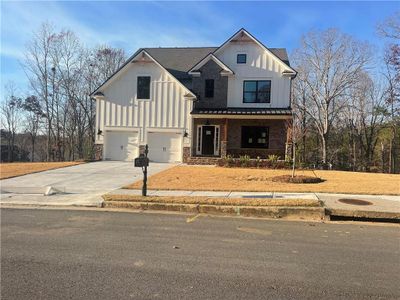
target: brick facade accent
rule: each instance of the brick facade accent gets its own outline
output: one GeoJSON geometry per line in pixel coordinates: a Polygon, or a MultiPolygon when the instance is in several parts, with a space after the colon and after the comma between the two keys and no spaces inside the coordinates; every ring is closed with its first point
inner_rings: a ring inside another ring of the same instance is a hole
{"type": "Polygon", "coordinates": [[[242,155],[248,155],[252,158],[260,157],[260,158],[264,159],[268,157],[268,155],[278,155],[281,159],[285,159],[287,152],[286,141],[287,143],[287,129],[286,120],[266,120],[232,119],[227,120],[225,119],[194,119],[194,123],[192,145],[192,157],[196,157],[197,133],[197,125],[220,125],[220,157],[224,157],[227,155],[231,155],[235,157],[238,157],[242,155]],[[265,126],[269,127],[269,145],[268,149],[241,148],[241,126],[265,126]]]}
{"type": "Polygon", "coordinates": [[[194,93],[198,96],[198,101],[196,101],[194,107],[197,108],[226,108],[227,106],[228,76],[220,76],[221,67],[212,60],[210,60],[202,67],[198,70],[202,73],[199,77],[193,77],[192,82],[192,89],[194,93]],[[205,79],[214,79],[214,98],[205,98],[205,79]]]}
{"type": "Polygon", "coordinates": [[[280,156],[281,160],[285,158],[286,139],[287,137],[285,120],[239,120],[233,119],[229,120],[228,133],[228,141],[227,150],[228,154],[235,156],[245,155],[249,155],[250,157],[255,158],[258,156],[261,158],[265,158],[269,155],[274,154],[280,156]],[[265,126],[269,127],[269,145],[268,149],[245,148],[241,148],[241,126],[265,126]]]}
{"type": "Polygon", "coordinates": [[[189,157],[187,161],[185,162],[189,165],[217,165],[221,159],[222,158],[210,157],[189,157]]]}

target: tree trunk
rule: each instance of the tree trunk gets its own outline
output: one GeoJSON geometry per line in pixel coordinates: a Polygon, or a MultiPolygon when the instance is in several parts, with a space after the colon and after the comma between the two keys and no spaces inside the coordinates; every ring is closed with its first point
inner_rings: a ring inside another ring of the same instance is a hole
{"type": "Polygon", "coordinates": [[[32,137],[31,141],[32,143],[32,154],[31,161],[34,162],[35,148],[35,138],[32,137]]]}
{"type": "Polygon", "coordinates": [[[392,152],[393,140],[394,140],[392,135],[389,145],[389,155],[388,160],[389,158],[388,165],[388,173],[392,173],[392,152]]]}
{"type": "Polygon", "coordinates": [[[320,135],[321,137],[322,146],[321,144],[322,155],[322,162],[325,166],[327,162],[327,134],[321,134],[323,135],[320,135]]]}

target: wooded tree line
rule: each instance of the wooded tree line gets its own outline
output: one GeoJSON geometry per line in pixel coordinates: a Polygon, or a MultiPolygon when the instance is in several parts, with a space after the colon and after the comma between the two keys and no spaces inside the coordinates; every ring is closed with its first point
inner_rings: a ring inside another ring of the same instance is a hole
{"type": "MultiPolygon", "coordinates": [[[[294,117],[292,136],[295,145],[296,159],[302,166],[315,167],[333,166],[331,168],[359,171],[399,172],[400,166],[400,17],[398,12],[377,26],[377,32],[385,46],[384,57],[379,49],[335,29],[309,32],[302,37],[300,45],[291,55],[291,61],[298,74],[292,85],[294,117]]],[[[2,121],[2,161],[26,160],[45,161],[56,161],[94,158],[95,124],[95,102],[88,96],[92,91],[119,68],[126,58],[123,50],[104,46],[87,49],[73,32],[66,30],[57,32],[50,24],[44,24],[33,36],[26,49],[23,65],[30,84],[29,92],[22,96],[15,86],[10,84],[1,105],[2,121]]]]}
{"type": "Polygon", "coordinates": [[[31,160],[59,161],[94,158],[95,126],[95,103],[88,95],[119,68],[126,58],[123,50],[105,46],[100,46],[93,48],[87,48],[72,31],[64,30],[57,32],[51,25],[46,23],[34,34],[25,51],[25,59],[21,62],[23,66],[30,85],[29,91],[23,96],[18,91],[14,84],[9,84],[6,88],[7,93],[1,105],[2,119],[2,161],[24,160],[28,156],[23,154],[28,152],[31,160]]]}
{"type": "Polygon", "coordinates": [[[400,14],[398,13],[377,26],[377,32],[385,43],[384,57],[380,57],[379,52],[375,47],[334,29],[311,32],[302,37],[300,47],[293,52],[292,61],[299,74],[293,83],[293,104],[295,115],[293,132],[297,161],[306,166],[318,166],[357,171],[376,171],[394,173],[400,171],[400,54],[400,14]]]}

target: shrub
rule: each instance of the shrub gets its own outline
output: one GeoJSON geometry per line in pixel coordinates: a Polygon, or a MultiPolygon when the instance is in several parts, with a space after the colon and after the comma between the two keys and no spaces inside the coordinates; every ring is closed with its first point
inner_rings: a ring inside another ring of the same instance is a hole
{"type": "Polygon", "coordinates": [[[271,163],[275,163],[281,158],[277,155],[268,155],[267,160],[273,162],[271,163]]]}
{"type": "Polygon", "coordinates": [[[250,166],[250,156],[248,155],[243,155],[245,156],[240,156],[239,158],[240,166],[242,167],[246,167],[250,166]]]}
{"type": "Polygon", "coordinates": [[[256,168],[260,168],[261,166],[261,159],[258,155],[257,158],[255,160],[255,164],[256,168]]]}
{"type": "Polygon", "coordinates": [[[234,158],[230,155],[227,155],[226,157],[222,159],[222,162],[225,167],[230,167],[232,166],[234,162],[234,158]]]}

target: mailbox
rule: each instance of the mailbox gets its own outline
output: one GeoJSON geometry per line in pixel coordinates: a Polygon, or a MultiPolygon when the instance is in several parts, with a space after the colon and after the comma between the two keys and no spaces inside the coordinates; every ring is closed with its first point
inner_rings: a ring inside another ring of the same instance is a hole
{"type": "Polygon", "coordinates": [[[145,156],[140,156],[134,159],[134,166],[137,167],[148,167],[149,165],[149,159],[145,156]]]}
{"type": "Polygon", "coordinates": [[[149,165],[149,160],[148,155],[149,149],[148,151],[148,146],[146,143],[144,153],[140,154],[140,156],[134,159],[134,166],[137,167],[142,167],[143,173],[143,181],[142,192],[142,196],[146,196],[147,194],[147,168],[149,165]]]}

